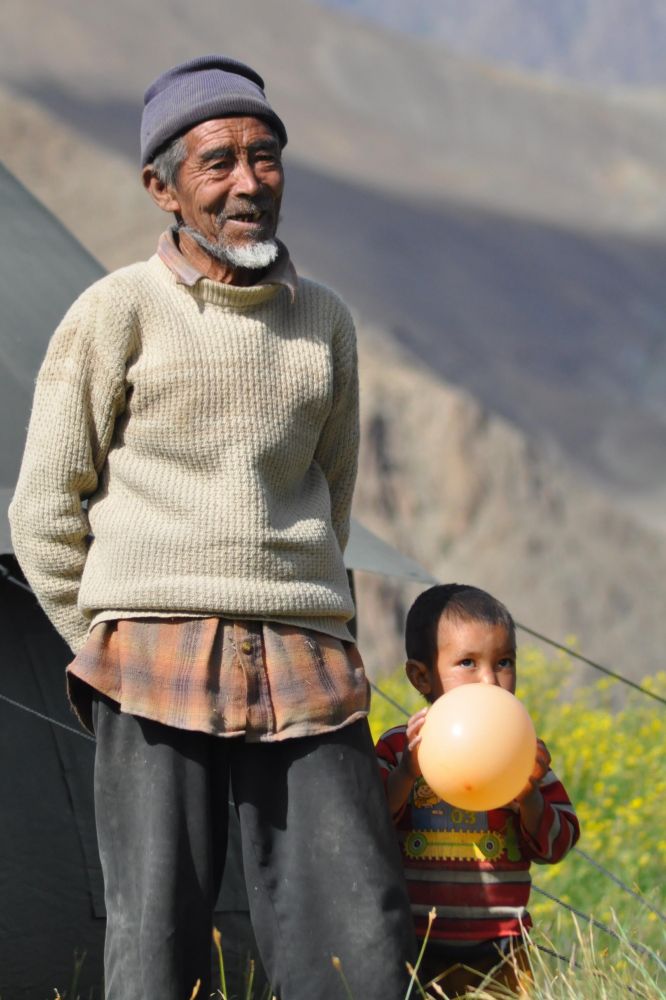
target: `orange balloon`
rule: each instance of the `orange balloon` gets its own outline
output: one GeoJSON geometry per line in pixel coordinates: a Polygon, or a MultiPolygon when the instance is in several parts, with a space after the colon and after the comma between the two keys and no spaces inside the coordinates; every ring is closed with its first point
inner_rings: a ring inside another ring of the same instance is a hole
{"type": "Polygon", "coordinates": [[[523,789],[534,767],[536,748],[536,735],[532,721],[526,709],[516,697],[502,688],[482,683],[471,683],[456,687],[436,700],[428,711],[421,732],[421,741],[418,747],[418,759],[424,778],[432,790],[443,800],[456,807],[473,811],[484,811],[506,805],[523,789]]]}

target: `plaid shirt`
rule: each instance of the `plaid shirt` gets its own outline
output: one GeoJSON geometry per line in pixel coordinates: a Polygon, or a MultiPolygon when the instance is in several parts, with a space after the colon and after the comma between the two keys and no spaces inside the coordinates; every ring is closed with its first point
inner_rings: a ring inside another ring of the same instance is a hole
{"type": "Polygon", "coordinates": [[[355,645],[315,631],[269,622],[240,622],[216,618],[145,618],[103,622],[95,627],[68,670],[70,698],[83,724],[90,729],[90,687],[118,702],[125,713],[146,717],[173,727],[221,736],[245,735],[247,741],[269,741],[312,735],[337,729],[367,714],[369,703],[369,689],[361,658],[355,645]]]}
{"type": "MultiPolygon", "coordinates": [[[[367,714],[369,707],[369,687],[356,645],[311,629],[286,621],[232,621],[224,618],[129,615],[116,610],[97,615],[88,639],[68,668],[68,684],[71,702],[83,724],[92,731],[90,711],[91,688],[118,702],[124,712],[157,721],[170,726],[222,736],[244,735],[247,741],[273,741],[322,733],[340,728],[367,714]]],[[[161,235],[156,252],[181,283],[192,287],[203,275],[181,255],[173,227],[161,235]]],[[[297,276],[286,247],[281,243],[279,256],[261,282],[285,284],[293,299],[297,291],[297,276]]]]}

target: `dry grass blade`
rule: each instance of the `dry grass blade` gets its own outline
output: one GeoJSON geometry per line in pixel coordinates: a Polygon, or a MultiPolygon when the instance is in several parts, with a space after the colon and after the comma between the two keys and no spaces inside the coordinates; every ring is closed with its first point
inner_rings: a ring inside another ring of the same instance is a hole
{"type": "Polygon", "coordinates": [[[354,1000],[353,996],[343,970],[341,961],[338,956],[332,956],[331,961],[333,966],[340,976],[348,1000],[354,1000]]]}
{"type": "Polygon", "coordinates": [[[212,932],[212,936],[218,959],[221,992],[223,1000],[228,1000],[228,995],[225,970],[223,955],[221,933],[218,928],[214,926],[212,932]]]}

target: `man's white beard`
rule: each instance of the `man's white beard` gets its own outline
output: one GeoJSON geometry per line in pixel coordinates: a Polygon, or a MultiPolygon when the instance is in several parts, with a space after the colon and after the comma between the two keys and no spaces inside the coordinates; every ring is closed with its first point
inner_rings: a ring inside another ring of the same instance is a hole
{"type": "Polygon", "coordinates": [[[178,228],[178,232],[186,232],[210,255],[223,263],[228,263],[234,267],[246,269],[264,269],[275,261],[279,252],[277,241],[273,238],[260,242],[250,242],[239,245],[230,245],[222,242],[213,243],[192,227],[182,224],[178,228]]]}
{"type": "Polygon", "coordinates": [[[223,254],[232,266],[250,269],[262,269],[267,267],[276,260],[279,251],[278,244],[274,238],[266,241],[226,247],[223,254]]]}

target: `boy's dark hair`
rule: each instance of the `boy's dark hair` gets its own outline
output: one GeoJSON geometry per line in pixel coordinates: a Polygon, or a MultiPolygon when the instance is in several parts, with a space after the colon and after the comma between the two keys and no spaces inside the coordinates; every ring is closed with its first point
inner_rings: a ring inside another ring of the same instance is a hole
{"type": "Polygon", "coordinates": [[[507,609],[500,601],[475,586],[455,584],[436,585],[421,593],[411,606],[406,619],[405,638],[407,659],[418,660],[431,669],[434,665],[437,648],[437,629],[441,617],[466,621],[477,621],[504,626],[515,647],[515,622],[507,609]]]}

